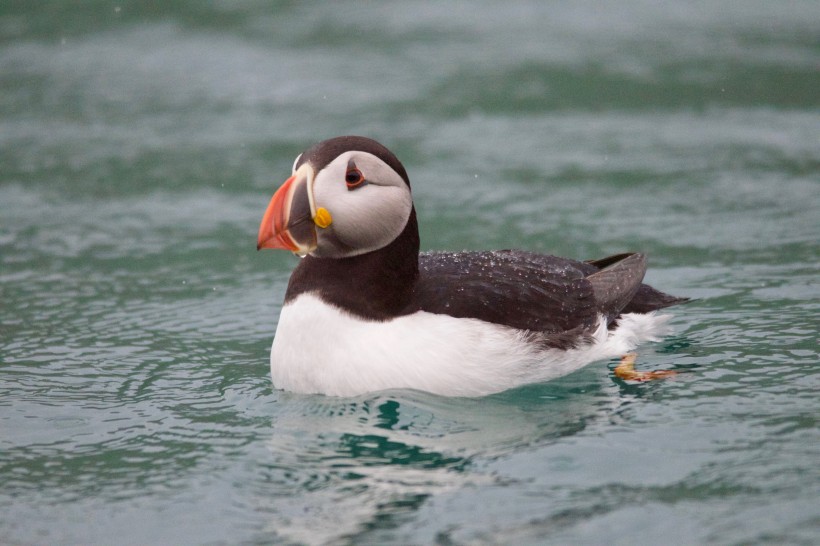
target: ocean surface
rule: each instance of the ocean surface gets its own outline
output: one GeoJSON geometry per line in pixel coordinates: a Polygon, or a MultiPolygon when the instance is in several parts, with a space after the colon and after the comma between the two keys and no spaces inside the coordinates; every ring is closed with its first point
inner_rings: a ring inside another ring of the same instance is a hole
{"type": "Polygon", "coordinates": [[[0,4],[0,545],[495,544],[728,544],[820,544],[820,367],[817,360],[820,299],[820,7],[816,1],[392,2],[135,1],[35,2],[8,0],[0,4]],[[270,383],[269,351],[289,274],[299,259],[285,252],[255,252],[256,232],[269,197],[288,176],[295,156],[316,141],[342,134],[370,135],[394,150],[410,173],[424,250],[520,248],[587,260],[634,249],[649,254],[649,284],[695,301],[671,310],[671,333],[639,350],[638,368],[681,372],[673,379],[633,385],[613,376],[616,361],[598,362],[566,377],[482,398],[449,398],[411,391],[389,391],[348,399],[280,392],[270,383]]]}

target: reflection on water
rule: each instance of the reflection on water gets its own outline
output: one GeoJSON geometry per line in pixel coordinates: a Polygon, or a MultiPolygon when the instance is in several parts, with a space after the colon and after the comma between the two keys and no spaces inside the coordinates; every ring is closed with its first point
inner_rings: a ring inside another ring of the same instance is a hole
{"type": "Polygon", "coordinates": [[[271,514],[270,528],[283,538],[311,543],[362,536],[399,527],[430,497],[467,488],[505,486],[512,479],[486,469],[487,463],[520,451],[546,445],[584,430],[590,421],[605,419],[612,400],[588,377],[578,384],[579,379],[561,384],[526,388],[482,400],[452,400],[419,393],[386,394],[354,401],[285,395],[289,408],[275,417],[270,445],[270,459],[260,480],[256,507],[271,514]],[[542,413],[547,410],[556,417],[545,424],[542,413]],[[274,499],[269,496],[271,482],[276,484],[274,499]],[[303,499],[294,506],[294,494],[303,499]]]}

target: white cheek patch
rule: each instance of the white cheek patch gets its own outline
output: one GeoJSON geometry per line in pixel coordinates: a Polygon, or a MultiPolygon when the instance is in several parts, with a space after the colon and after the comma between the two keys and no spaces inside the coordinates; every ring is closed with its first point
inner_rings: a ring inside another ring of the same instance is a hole
{"type": "Polygon", "coordinates": [[[394,170],[373,155],[361,152],[349,152],[342,154],[321,171],[315,178],[313,192],[316,206],[327,208],[333,219],[332,224],[324,230],[320,230],[317,250],[314,255],[326,257],[340,257],[361,254],[384,247],[400,235],[407,223],[412,207],[412,197],[406,183],[394,170]],[[344,183],[348,162],[352,159],[364,176],[367,183],[352,190],[344,183]]]}
{"type": "Polygon", "coordinates": [[[357,249],[362,253],[386,246],[400,235],[407,223],[412,205],[412,201],[409,192],[396,187],[387,187],[371,185],[348,193],[363,193],[356,199],[349,199],[341,223],[337,224],[336,234],[343,243],[357,249]]]}

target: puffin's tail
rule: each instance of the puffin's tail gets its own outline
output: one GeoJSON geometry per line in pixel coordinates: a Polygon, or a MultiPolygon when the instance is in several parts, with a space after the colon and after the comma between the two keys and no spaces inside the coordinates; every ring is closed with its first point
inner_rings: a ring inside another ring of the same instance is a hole
{"type": "Polygon", "coordinates": [[[622,311],[622,313],[646,313],[672,306],[686,303],[692,300],[686,297],[677,297],[657,290],[646,284],[641,284],[639,288],[632,299],[622,311]]]}

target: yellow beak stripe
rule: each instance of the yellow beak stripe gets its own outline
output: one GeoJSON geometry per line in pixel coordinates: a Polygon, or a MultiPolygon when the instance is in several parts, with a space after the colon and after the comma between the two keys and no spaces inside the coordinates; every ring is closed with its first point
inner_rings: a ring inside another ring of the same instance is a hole
{"type": "Polygon", "coordinates": [[[323,207],[319,207],[316,211],[316,214],[313,220],[316,225],[321,228],[327,228],[332,223],[332,219],[331,215],[328,210],[323,207]]]}

